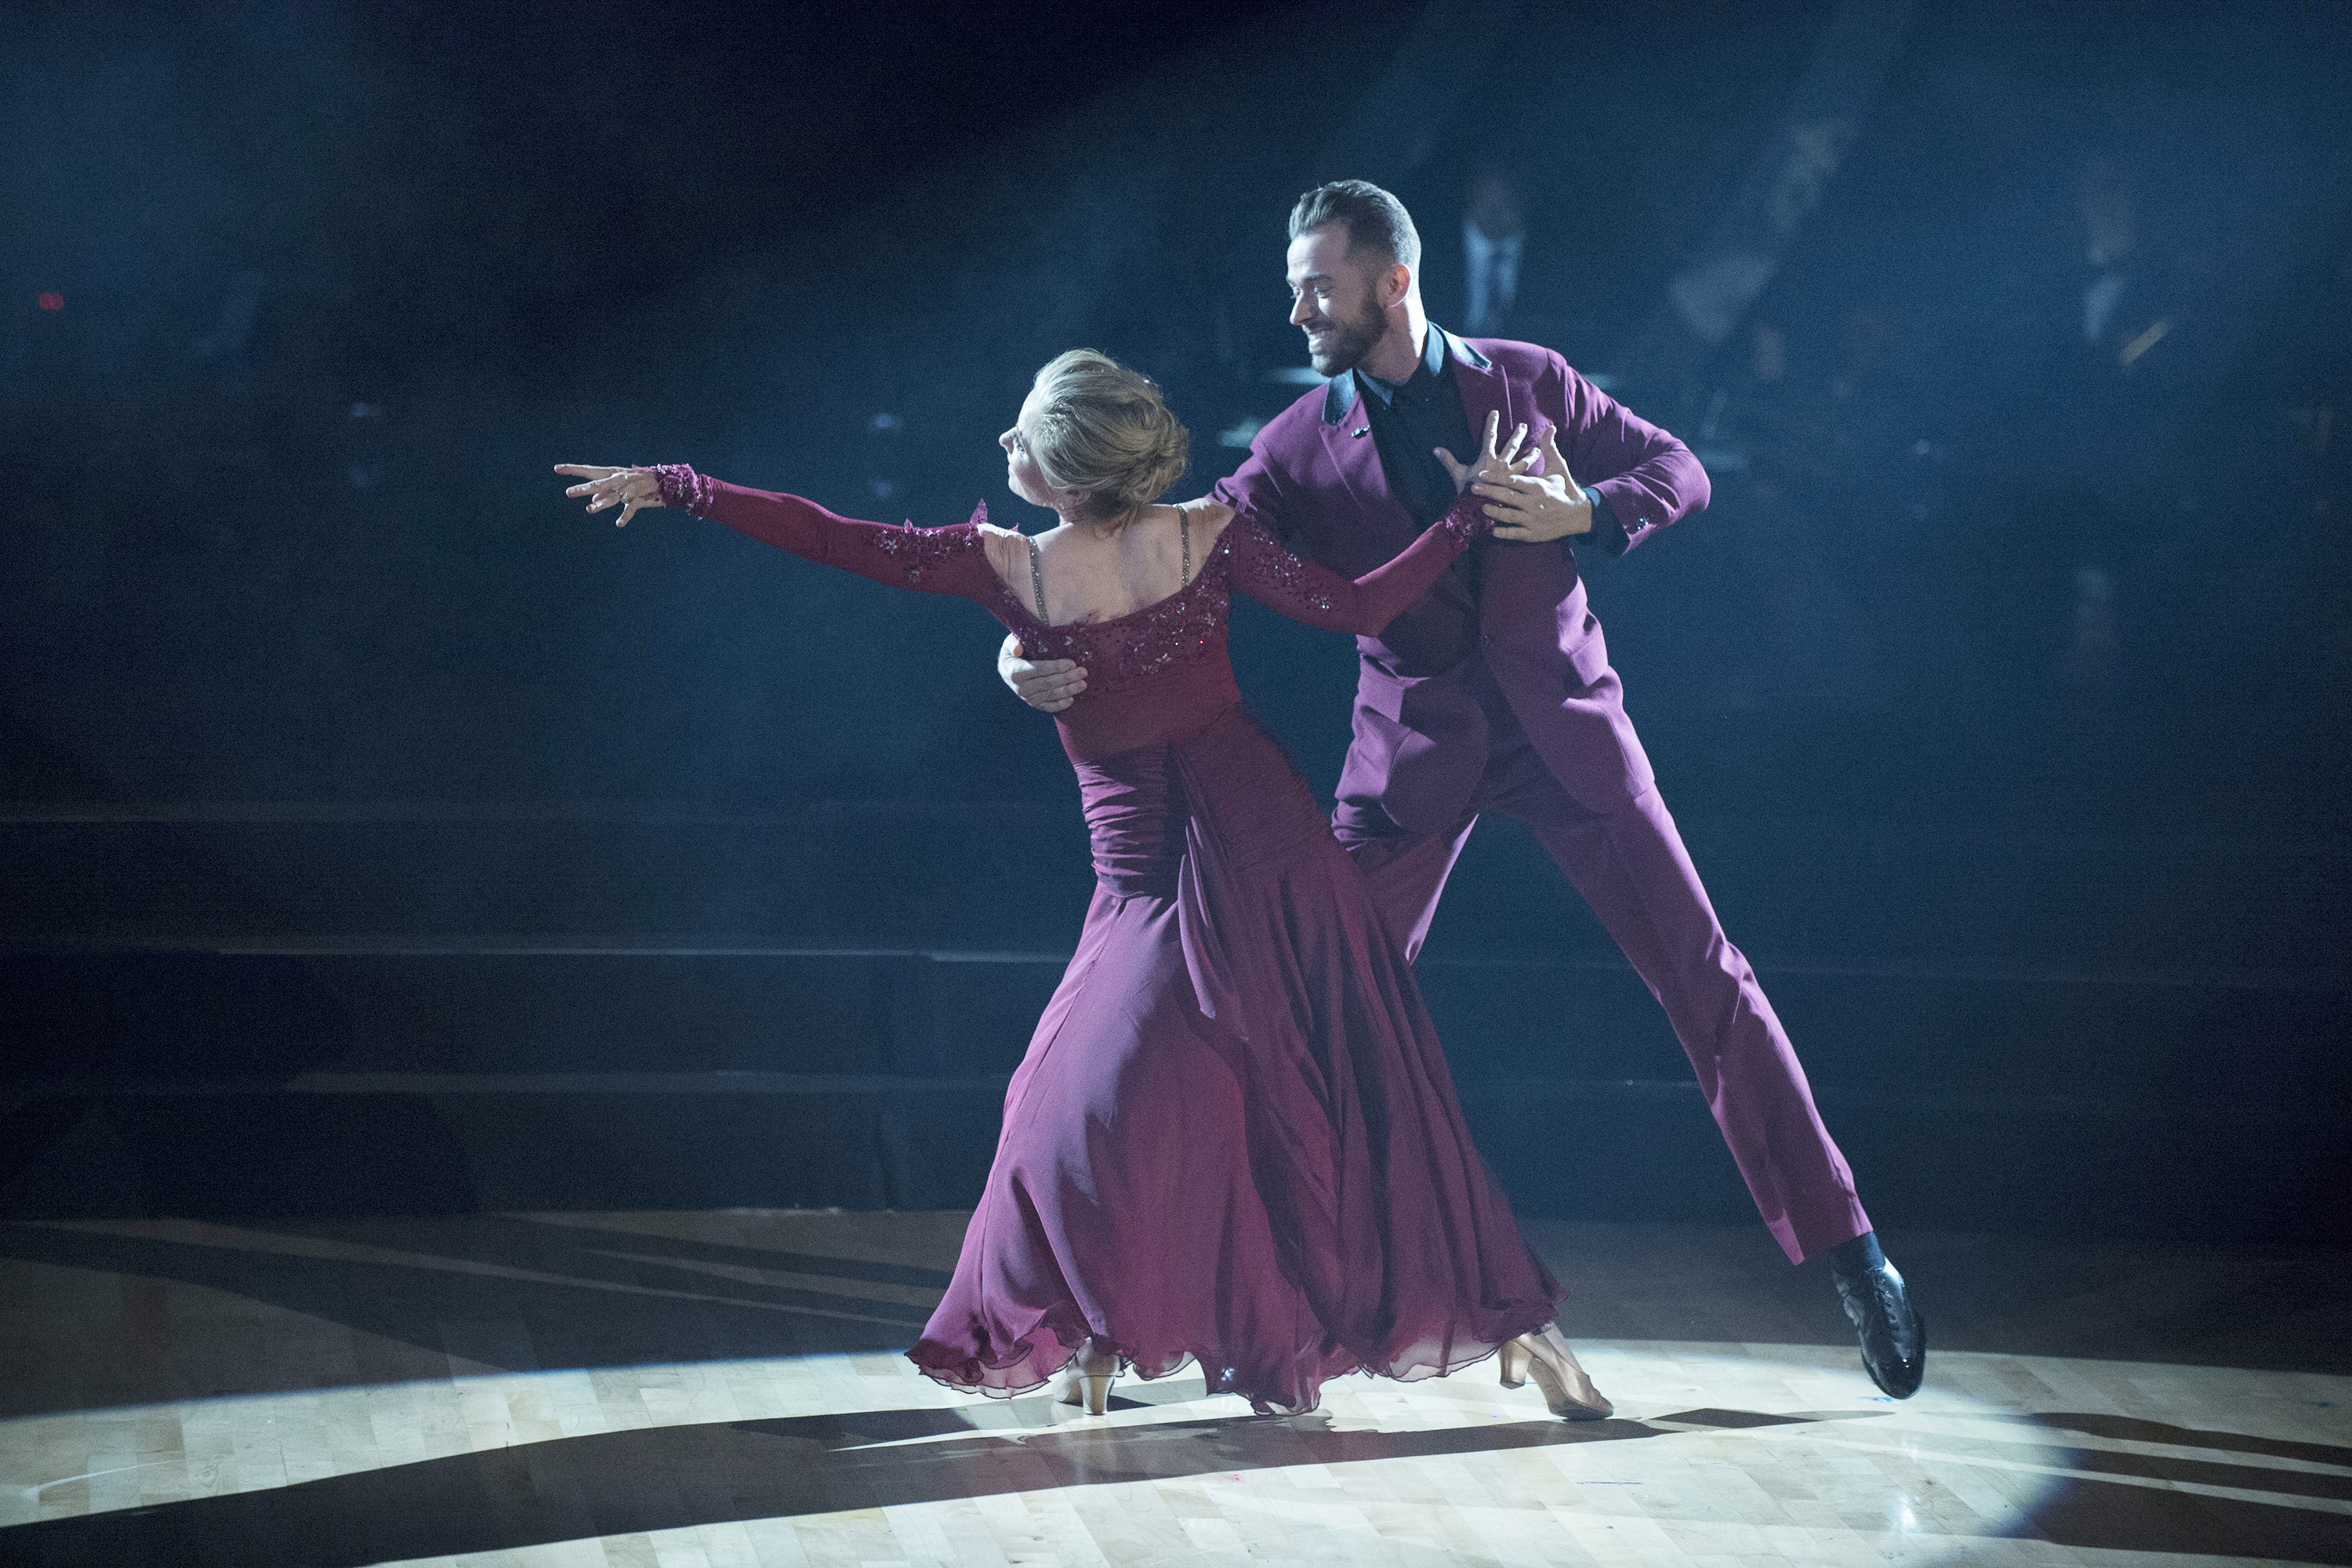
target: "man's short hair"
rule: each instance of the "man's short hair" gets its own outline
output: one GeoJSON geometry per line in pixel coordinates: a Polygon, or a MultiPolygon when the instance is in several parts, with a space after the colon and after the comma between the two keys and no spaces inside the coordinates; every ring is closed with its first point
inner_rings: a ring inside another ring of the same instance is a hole
{"type": "Polygon", "coordinates": [[[1402,264],[1418,275],[1422,247],[1415,226],[1402,204],[1388,191],[1362,180],[1343,180],[1325,184],[1299,196],[1290,216],[1288,232],[1291,238],[1342,222],[1348,226],[1349,258],[1362,254],[1385,265],[1402,264]]]}

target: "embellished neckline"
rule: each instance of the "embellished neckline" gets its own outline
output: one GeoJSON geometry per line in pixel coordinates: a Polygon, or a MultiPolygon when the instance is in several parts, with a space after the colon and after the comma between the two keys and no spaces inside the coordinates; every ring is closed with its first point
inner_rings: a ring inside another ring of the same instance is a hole
{"type": "MultiPolygon", "coordinates": [[[[1084,618],[1066,623],[1050,623],[1040,618],[1023,600],[1017,590],[998,574],[995,578],[1005,599],[1024,620],[1042,630],[1056,632],[1097,631],[1116,626],[1169,609],[1199,588],[1210,574],[1211,561],[1224,554],[1228,530],[1221,532],[1217,541],[1210,548],[1201,568],[1187,584],[1171,595],[1120,616],[1100,619],[1084,618]]],[[[1034,538],[1024,535],[1030,552],[1036,549],[1034,538]]]]}

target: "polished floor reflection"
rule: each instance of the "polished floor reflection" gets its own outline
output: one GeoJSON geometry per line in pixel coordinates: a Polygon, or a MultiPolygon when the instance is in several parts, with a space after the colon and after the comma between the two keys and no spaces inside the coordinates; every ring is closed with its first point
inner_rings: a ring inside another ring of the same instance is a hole
{"type": "Polygon", "coordinates": [[[2352,1562],[2352,1258],[2323,1254],[2238,1255],[1948,1236],[1890,1237],[1929,1315],[1934,1348],[1927,1389],[1896,1405],[1861,1374],[1825,1276],[1786,1268],[1762,1231],[1531,1223],[1529,1232],[1575,1292],[1563,1320],[1619,1416],[1586,1426],[1549,1420],[1534,1389],[1501,1390],[1490,1364],[1412,1387],[1344,1379],[1312,1417],[1259,1419],[1189,1374],[1120,1387],[1108,1415],[1090,1419],[1034,1396],[988,1403],[936,1389],[894,1352],[911,1339],[953,1258],[961,1215],[726,1212],[223,1223],[164,1221],[0,1225],[0,1562],[37,1563],[1017,1564],[1277,1562],[1413,1564],[2352,1562]]]}

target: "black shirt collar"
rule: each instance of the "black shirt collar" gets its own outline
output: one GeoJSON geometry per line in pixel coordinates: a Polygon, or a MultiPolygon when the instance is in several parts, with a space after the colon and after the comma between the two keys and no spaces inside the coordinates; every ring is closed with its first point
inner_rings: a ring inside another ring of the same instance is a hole
{"type": "Polygon", "coordinates": [[[1392,406],[1395,396],[1402,391],[1410,401],[1423,401],[1434,395],[1443,384],[1447,368],[1446,333],[1433,323],[1427,326],[1423,354],[1412,374],[1402,383],[1389,383],[1359,369],[1354,373],[1361,388],[1383,406],[1392,406]]]}

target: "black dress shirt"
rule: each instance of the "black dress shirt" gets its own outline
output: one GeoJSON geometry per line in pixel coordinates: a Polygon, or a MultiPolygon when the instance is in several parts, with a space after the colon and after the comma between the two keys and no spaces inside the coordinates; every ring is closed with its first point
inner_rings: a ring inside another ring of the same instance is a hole
{"type": "MultiPolygon", "coordinates": [[[[1389,383],[1359,369],[1355,373],[1363,411],[1392,493],[1419,524],[1424,528],[1444,515],[1458,494],[1452,478],[1432,449],[1443,447],[1465,464],[1475,462],[1483,447],[1483,435],[1471,430],[1455,380],[1446,334],[1432,323],[1427,331],[1423,354],[1411,375],[1402,383],[1389,383]]],[[[1627,537],[1601,495],[1591,492],[1594,510],[1593,531],[1569,541],[1621,555],[1627,547],[1627,537]]],[[[1455,571],[1476,591],[1483,541],[1457,563],[1455,571]]]]}
{"type": "Polygon", "coordinates": [[[1483,442],[1471,431],[1454,378],[1444,332],[1431,327],[1420,363],[1403,383],[1389,383],[1359,369],[1355,373],[1364,410],[1391,493],[1423,529],[1443,516],[1457,497],[1456,485],[1433,449],[1443,446],[1463,463],[1474,462],[1483,442]]]}

